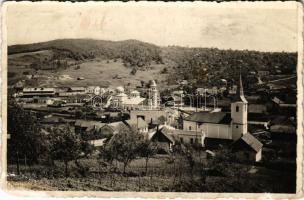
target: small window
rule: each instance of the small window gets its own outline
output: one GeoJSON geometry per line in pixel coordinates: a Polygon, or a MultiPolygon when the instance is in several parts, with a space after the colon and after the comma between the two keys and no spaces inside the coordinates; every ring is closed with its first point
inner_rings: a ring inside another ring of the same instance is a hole
{"type": "Polygon", "coordinates": [[[239,106],[236,106],[236,112],[239,112],[239,106]]]}
{"type": "Polygon", "coordinates": [[[193,129],[191,128],[193,127],[189,126],[189,130],[193,129]]]}
{"type": "Polygon", "coordinates": [[[183,143],[183,138],[180,138],[180,142],[183,143]]]}
{"type": "Polygon", "coordinates": [[[236,125],[236,128],[238,128],[238,125],[236,125]]]}
{"type": "Polygon", "coordinates": [[[190,143],[193,144],[193,138],[190,138],[190,143]]]}

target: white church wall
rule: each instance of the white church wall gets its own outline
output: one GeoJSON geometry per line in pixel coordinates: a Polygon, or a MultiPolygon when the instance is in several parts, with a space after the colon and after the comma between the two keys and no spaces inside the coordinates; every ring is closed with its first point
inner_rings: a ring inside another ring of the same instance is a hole
{"type": "Polygon", "coordinates": [[[204,123],[200,125],[195,122],[189,121],[185,121],[184,119],[183,125],[183,129],[189,131],[193,131],[204,132],[208,138],[227,139],[232,139],[232,133],[230,124],[220,124],[204,123]]]}

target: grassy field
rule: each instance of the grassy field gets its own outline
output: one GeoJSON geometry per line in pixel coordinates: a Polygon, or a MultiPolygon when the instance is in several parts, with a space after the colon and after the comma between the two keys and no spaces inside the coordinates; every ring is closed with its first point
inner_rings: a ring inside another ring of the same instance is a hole
{"type": "MultiPolygon", "coordinates": [[[[125,85],[129,83],[134,86],[140,85],[140,80],[148,81],[152,79],[160,79],[160,72],[164,66],[162,65],[152,65],[150,71],[144,71],[138,70],[135,75],[130,75],[131,69],[124,66],[120,59],[116,63],[112,60],[102,60],[98,59],[94,60],[80,64],[80,69],[77,70],[73,67],[71,67],[58,73],[58,76],[66,76],[70,78],[66,79],[60,79],[54,80],[57,85],[85,86],[94,85],[106,86],[110,85],[114,87],[116,86],[125,85]],[[82,77],[85,79],[76,81],[78,77],[82,77]]],[[[158,81],[164,80],[164,78],[160,80],[158,81]]]]}
{"type": "Polygon", "coordinates": [[[51,51],[40,51],[38,52],[15,54],[9,56],[9,73],[15,73],[15,77],[9,77],[9,82],[17,82],[13,80],[25,79],[22,73],[26,71],[32,74],[36,74],[41,76],[44,78],[38,79],[39,86],[89,86],[97,86],[107,87],[110,85],[114,87],[130,84],[135,87],[141,85],[140,80],[147,81],[154,79],[157,80],[161,85],[166,83],[168,74],[161,74],[161,72],[166,66],[163,64],[153,64],[149,66],[149,70],[138,70],[135,75],[130,74],[132,69],[123,65],[122,60],[106,60],[99,58],[88,60],[82,63],[73,65],[68,68],[54,71],[52,70],[41,70],[35,71],[28,66],[36,60],[36,59],[51,56],[51,51]],[[76,79],[83,76],[84,80],[78,80],[76,79]],[[80,69],[76,69],[77,65],[79,65],[80,69]]]}
{"type": "MultiPolygon", "coordinates": [[[[79,174],[79,170],[73,161],[69,163],[69,177],[65,178],[63,173],[64,167],[61,162],[56,162],[55,169],[48,166],[35,165],[33,166],[21,166],[22,176],[10,177],[8,183],[8,188],[13,189],[20,188],[34,190],[65,190],[74,191],[78,190],[87,191],[91,190],[98,191],[162,191],[167,192],[171,191],[200,192],[271,192],[290,193],[294,192],[295,184],[295,173],[287,170],[277,170],[260,166],[232,163],[231,164],[236,171],[232,174],[228,174],[225,176],[207,173],[206,169],[210,168],[210,160],[206,158],[206,153],[201,153],[200,157],[196,154],[196,160],[192,174],[190,171],[189,165],[186,159],[181,157],[176,157],[173,163],[169,156],[159,155],[149,160],[148,171],[145,175],[145,162],[143,158],[139,158],[131,162],[127,169],[126,174],[122,174],[122,163],[116,163],[111,167],[102,167],[96,159],[83,159],[78,162],[86,169],[86,174],[79,174]],[[205,183],[202,182],[202,171],[205,175],[205,183]],[[115,165],[118,170],[114,170],[115,165]]],[[[16,173],[16,165],[9,165],[9,173],[16,173]]]]}

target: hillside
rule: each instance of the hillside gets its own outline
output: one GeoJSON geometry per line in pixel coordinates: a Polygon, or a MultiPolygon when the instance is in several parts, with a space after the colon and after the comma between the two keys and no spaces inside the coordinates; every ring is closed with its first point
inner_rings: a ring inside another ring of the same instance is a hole
{"type": "MultiPolygon", "coordinates": [[[[165,47],[161,47],[151,44],[135,40],[117,41],[111,41],[84,39],[64,39],[46,42],[23,45],[8,46],[8,60],[9,66],[8,70],[10,73],[9,82],[12,83],[20,79],[20,75],[25,74],[41,73],[54,76],[55,85],[58,77],[66,75],[74,75],[69,84],[75,83],[76,76],[86,76],[86,84],[99,83],[98,78],[102,78],[102,82],[107,84],[113,81],[115,68],[118,76],[126,77],[125,79],[120,77],[115,82],[118,84],[127,84],[130,79],[132,83],[137,84],[143,79],[157,79],[162,85],[176,85],[179,80],[187,80],[192,84],[197,87],[205,85],[216,85],[218,79],[223,78],[230,80],[236,79],[241,68],[243,76],[247,76],[250,71],[265,70],[273,72],[278,69],[284,74],[292,74],[296,68],[297,58],[297,53],[292,53],[278,52],[274,53],[250,51],[220,50],[215,48],[190,48],[174,46],[165,47]],[[104,68],[112,68],[111,73],[104,68]],[[87,70],[92,70],[92,73],[86,73],[87,70]],[[82,68],[76,72],[75,68],[82,68]]],[[[60,85],[65,83],[59,82],[60,85]]]]}

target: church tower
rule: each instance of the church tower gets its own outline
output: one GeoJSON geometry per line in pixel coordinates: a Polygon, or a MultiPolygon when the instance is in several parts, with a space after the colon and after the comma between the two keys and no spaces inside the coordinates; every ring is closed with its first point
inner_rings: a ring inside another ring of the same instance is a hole
{"type": "Polygon", "coordinates": [[[239,84],[237,90],[236,96],[234,98],[231,104],[231,108],[232,128],[232,139],[235,140],[236,140],[243,136],[242,135],[248,133],[247,124],[247,123],[248,103],[244,95],[243,87],[242,82],[242,78],[240,73],[239,84]]]}
{"type": "Polygon", "coordinates": [[[152,105],[151,106],[153,109],[158,108],[158,94],[156,82],[153,79],[150,86],[151,102],[152,105]]]}

